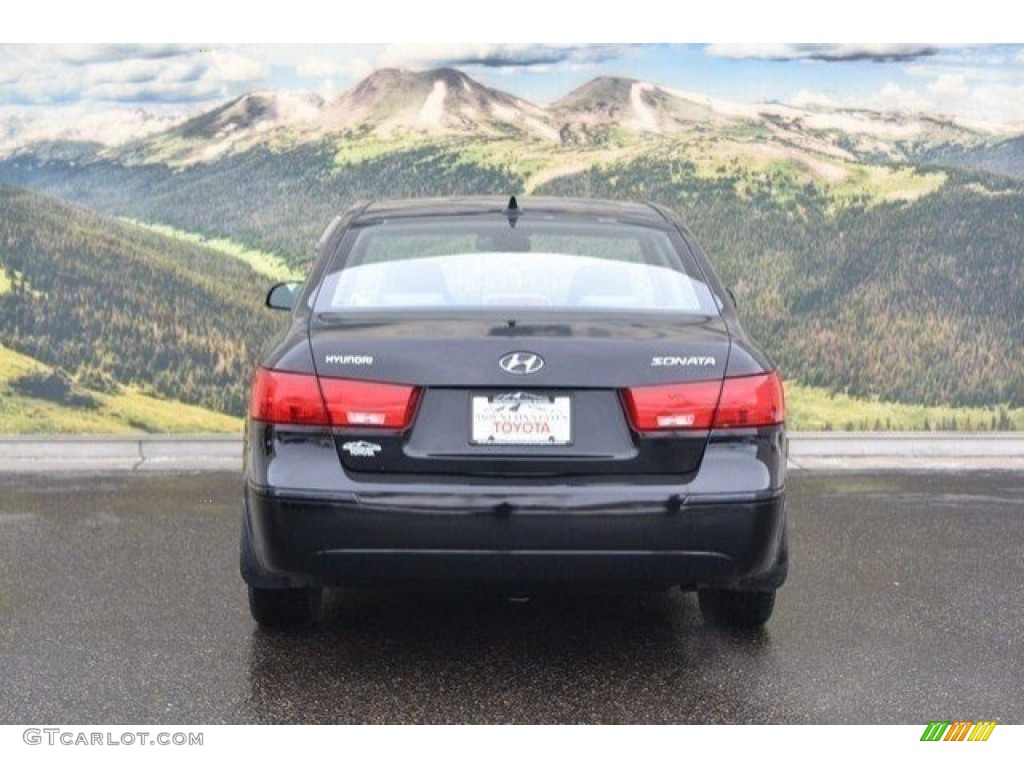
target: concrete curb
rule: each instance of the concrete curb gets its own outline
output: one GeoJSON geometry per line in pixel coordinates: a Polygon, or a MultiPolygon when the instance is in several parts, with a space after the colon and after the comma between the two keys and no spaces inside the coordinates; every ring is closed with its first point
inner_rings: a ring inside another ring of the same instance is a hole
{"type": "MultiPolygon", "coordinates": [[[[799,471],[941,470],[945,471],[1024,470],[1024,433],[804,433],[790,433],[790,468],[799,471]]],[[[0,438],[0,473],[81,472],[85,473],[171,471],[240,471],[243,442],[235,435],[139,435],[135,436],[16,436],[0,438]]]]}
{"type": "Polygon", "coordinates": [[[74,472],[175,471],[237,471],[241,469],[242,441],[235,435],[166,435],[104,436],[19,436],[0,439],[0,472],[74,472]]]}
{"type": "Polygon", "coordinates": [[[1024,433],[1001,432],[993,433],[850,433],[805,432],[790,434],[789,466],[795,470],[846,471],[909,470],[964,471],[995,470],[1024,470],[1024,433]]]}

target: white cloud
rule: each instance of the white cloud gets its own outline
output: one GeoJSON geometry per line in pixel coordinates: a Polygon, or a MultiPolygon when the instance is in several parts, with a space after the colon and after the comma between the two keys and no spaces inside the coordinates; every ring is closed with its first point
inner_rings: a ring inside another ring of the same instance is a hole
{"type": "Polygon", "coordinates": [[[337,62],[323,56],[311,56],[298,61],[295,65],[295,70],[298,75],[303,78],[314,79],[328,77],[335,75],[338,71],[338,66],[337,62]]]}
{"type": "Polygon", "coordinates": [[[931,102],[914,89],[906,88],[890,81],[881,89],[875,97],[873,106],[883,111],[902,112],[919,112],[928,111],[931,102]]]}
{"type": "Polygon", "coordinates": [[[947,72],[940,74],[921,89],[905,89],[904,95],[908,101],[916,104],[919,111],[935,114],[954,116],[966,121],[995,126],[1024,128],[1024,83],[984,71],[977,73],[966,70],[958,73],[947,72]]]}
{"type": "Polygon", "coordinates": [[[78,65],[85,65],[102,62],[116,62],[128,59],[164,59],[190,52],[193,48],[180,45],[172,44],[72,44],[68,45],[53,46],[55,55],[65,62],[78,65]]]}
{"type": "Polygon", "coordinates": [[[961,97],[968,93],[968,89],[965,75],[961,73],[956,74],[943,74],[927,87],[928,92],[940,98],[947,97],[961,97]]]}
{"type": "Polygon", "coordinates": [[[0,104],[62,104],[93,101],[138,102],[178,102],[201,101],[223,96],[235,87],[255,84],[268,75],[268,66],[258,58],[225,47],[211,50],[199,47],[120,45],[56,46],[0,46],[0,82],[4,83],[0,104]]]}
{"type": "Polygon", "coordinates": [[[938,78],[944,75],[961,75],[971,80],[990,80],[995,81],[1015,79],[1020,76],[1004,66],[1005,62],[995,66],[977,66],[967,65],[961,62],[951,62],[947,63],[917,63],[905,66],[903,70],[906,74],[922,79],[938,78]]]}
{"type": "Polygon", "coordinates": [[[348,78],[355,80],[364,78],[370,74],[374,69],[374,65],[368,60],[361,58],[353,58],[343,62],[337,69],[338,73],[348,78]]]}
{"type": "Polygon", "coordinates": [[[374,67],[370,62],[362,58],[332,59],[324,57],[310,57],[297,62],[295,69],[297,76],[308,81],[319,81],[311,88],[323,98],[331,98],[352,82],[363,79],[373,71],[374,67]],[[339,80],[346,84],[340,85],[339,80]]]}
{"type": "Polygon", "coordinates": [[[1019,129],[1024,128],[1024,84],[985,83],[972,88],[952,106],[958,114],[968,118],[995,125],[1015,125],[1019,129]]]}
{"type": "Polygon", "coordinates": [[[373,65],[365,59],[361,58],[344,59],[339,61],[321,57],[312,57],[296,62],[295,71],[297,76],[307,81],[318,81],[306,86],[325,99],[331,99],[351,84],[368,76],[373,70],[373,65]]]}
{"type": "Polygon", "coordinates": [[[708,55],[720,58],[737,59],[751,58],[756,59],[784,59],[792,57],[792,48],[791,44],[773,43],[727,43],[723,44],[712,44],[705,47],[705,51],[708,55]]]}
{"type": "Polygon", "coordinates": [[[379,67],[429,67],[436,66],[452,57],[479,57],[493,54],[501,46],[482,44],[460,44],[456,45],[434,44],[389,44],[375,62],[379,67]]]}
{"type": "Polygon", "coordinates": [[[97,112],[86,106],[79,105],[52,107],[52,106],[15,109],[0,109],[0,154],[36,141],[68,140],[91,141],[111,145],[166,129],[187,117],[179,105],[159,105],[145,109],[123,106],[97,112]]]}
{"type": "Polygon", "coordinates": [[[208,80],[228,83],[254,81],[265,77],[268,73],[268,67],[263,61],[229,50],[221,51],[215,49],[211,54],[203,54],[203,60],[208,66],[208,70],[203,74],[203,78],[208,80]]]}
{"type": "Polygon", "coordinates": [[[800,89],[788,102],[793,106],[801,107],[812,106],[821,106],[830,107],[837,106],[837,102],[832,98],[824,94],[804,89],[800,89]]]}
{"type": "Polygon", "coordinates": [[[528,69],[532,71],[540,70],[553,65],[591,64],[631,55],[634,46],[626,44],[484,44],[394,44],[387,47],[376,62],[377,66],[423,68],[446,66],[474,66],[501,69],[528,69]]]}
{"type": "MultiPolygon", "coordinates": [[[[909,87],[890,81],[873,94],[832,100],[831,106],[868,109],[886,112],[913,113],[956,118],[964,123],[983,129],[1000,130],[1024,130],[1024,84],[988,80],[974,83],[969,76],[945,73],[918,87],[909,87]]],[[[790,102],[795,106],[830,105],[820,100],[820,94],[801,90],[790,102]]]]}
{"type": "Polygon", "coordinates": [[[706,46],[705,51],[708,55],[723,58],[741,59],[847,61],[869,60],[876,61],[906,61],[934,55],[940,50],[937,46],[928,44],[882,43],[869,44],[847,43],[818,43],[786,44],[776,43],[713,44],[706,46]]]}

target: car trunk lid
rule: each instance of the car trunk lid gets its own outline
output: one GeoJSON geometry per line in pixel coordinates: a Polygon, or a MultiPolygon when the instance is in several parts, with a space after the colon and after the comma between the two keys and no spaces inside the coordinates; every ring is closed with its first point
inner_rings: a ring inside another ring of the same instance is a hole
{"type": "Polygon", "coordinates": [[[379,428],[369,421],[341,426],[332,418],[340,459],[348,471],[368,475],[568,477],[602,483],[626,475],[659,480],[694,473],[702,458],[710,423],[687,422],[688,414],[655,429],[637,428],[634,394],[660,387],[699,383],[704,408],[714,411],[730,348],[728,330],[719,318],[641,315],[577,318],[562,316],[493,318],[447,316],[443,319],[423,314],[399,318],[334,317],[316,319],[310,336],[315,363],[328,410],[345,410],[349,405],[332,401],[333,381],[403,385],[415,391],[415,411],[407,428],[379,428]]]}

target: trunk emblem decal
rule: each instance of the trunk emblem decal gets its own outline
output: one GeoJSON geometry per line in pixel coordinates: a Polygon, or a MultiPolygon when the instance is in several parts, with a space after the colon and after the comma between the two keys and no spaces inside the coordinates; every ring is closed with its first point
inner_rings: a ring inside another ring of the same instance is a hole
{"type": "Polygon", "coordinates": [[[517,375],[526,375],[538,372],[544,365],[544,360],[538,355],[534,353],[522,351],[517,351],[505,355],[499,359],[499,365],[506,373],[517,375]]]}

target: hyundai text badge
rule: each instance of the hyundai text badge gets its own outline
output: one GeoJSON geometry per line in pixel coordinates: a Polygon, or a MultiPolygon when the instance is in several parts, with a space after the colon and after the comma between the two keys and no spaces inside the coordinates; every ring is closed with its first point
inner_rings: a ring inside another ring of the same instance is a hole
{"type": "Polygon", "coordinates": [[[522,351],[518,351],[507,354],[500,358],[499,363],[500,367],[508,373],[516,375],[526,375],[538,372],[544,365],[544,360],[538,355],[534,353],[522,351]]]}

